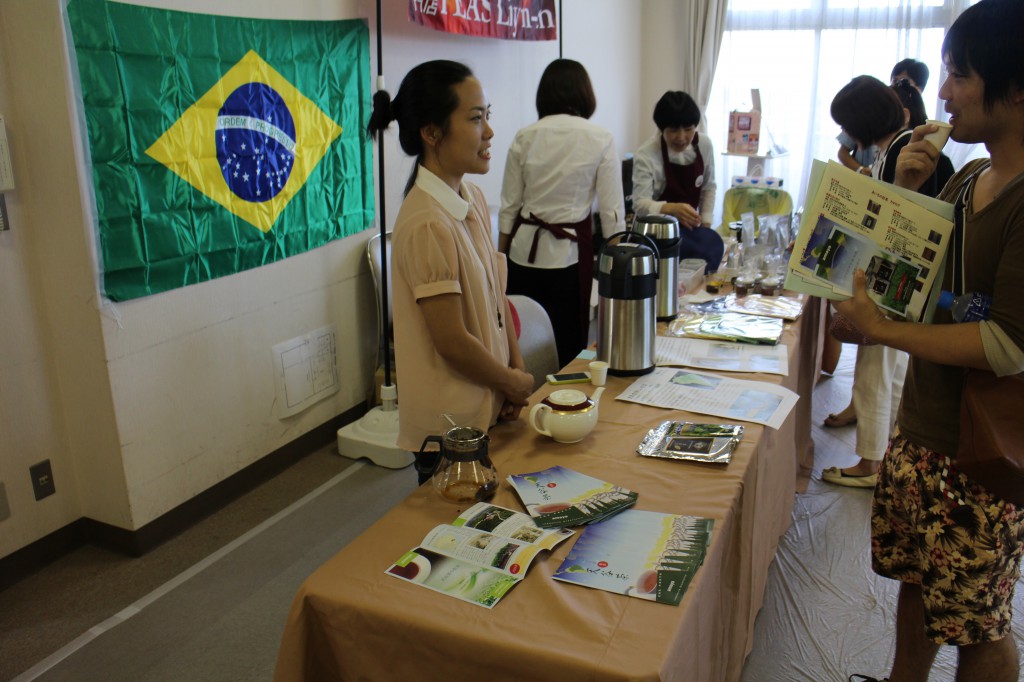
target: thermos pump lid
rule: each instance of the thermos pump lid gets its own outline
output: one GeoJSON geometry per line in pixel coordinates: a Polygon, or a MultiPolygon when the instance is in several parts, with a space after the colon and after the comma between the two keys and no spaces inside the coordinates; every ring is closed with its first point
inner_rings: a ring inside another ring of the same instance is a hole
{"type": "Polygon", "coordinates": [[[649,214],[635,218],[633,226],[633,231],[642,233],[656,240],[671,240],[678,239],[681,233],[680,226],[678,220],[673,216],[661,214],[649,214]]]}
{"type": "Polygon", "coordinates": [[[604,247],[601,251],[598,264],[598,275],[606,275],[616,279],[621,279],[629,277],[641,277],[649,275],[657,279],[656,266],[657,255],[647,244],[642,244],[622,242],[614,245],[604,247]]]}

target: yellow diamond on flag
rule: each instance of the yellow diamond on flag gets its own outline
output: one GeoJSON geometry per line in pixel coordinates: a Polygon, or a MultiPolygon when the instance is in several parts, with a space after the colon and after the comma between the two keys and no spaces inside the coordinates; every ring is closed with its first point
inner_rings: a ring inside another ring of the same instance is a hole
{"type": "Polygon", "coordinates": [[[146,150],[148,154],[232,213],[265,232],[269,231],[289,202],[301,189],[334,140],[341,134],[342,128],[255,52],[251,50],[146,150]]]}

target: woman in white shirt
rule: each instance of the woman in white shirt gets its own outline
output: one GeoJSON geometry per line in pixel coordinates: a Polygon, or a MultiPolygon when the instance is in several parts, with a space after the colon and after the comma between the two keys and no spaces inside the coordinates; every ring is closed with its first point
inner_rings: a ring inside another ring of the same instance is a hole
{"type": "Polygon", "coordinates": [[[709,138],[698,134],[697,127],[702,116],[698,106],[686,92],[668,91],[660,98],[655,107],[653,117],[659,132],[644,143],[635,153],[633,168],[633,204],[636,215],[665,214],[675,216],[684,228],[711,227],[715,205],[716,189],[713,147],[709,138]]]}
{"type": "Polygon", "coordinates": [[[596,109],[596,100],[586,68],[574,60],[560,59],[549,64],[541,78],[536,98],[539,121],[519,130],[510,146],[506,163],[499,220],[499,250],[509,255],[508,293],[525,295],[538,301],[548,313],[554,329],[560,364],[566,365],[588,344],[589,308],[593,276],[592,208],[596,200],[603,233],[607,235],[625,229],[620,163],[611,132],[587,120],[596,109]]]}

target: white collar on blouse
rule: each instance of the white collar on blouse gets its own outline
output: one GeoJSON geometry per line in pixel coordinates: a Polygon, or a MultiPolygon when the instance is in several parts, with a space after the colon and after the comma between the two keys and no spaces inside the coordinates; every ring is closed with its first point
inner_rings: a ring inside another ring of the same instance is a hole
{"type": "Polygon", "coordinates": [[[415,185],[432,197],[440,204],[444,210],[460,221],[465,220],[469,209],[469,203],[458,193],[452,190],[450,186],[426,168],[421,165],[418,168],[415,185]]]}

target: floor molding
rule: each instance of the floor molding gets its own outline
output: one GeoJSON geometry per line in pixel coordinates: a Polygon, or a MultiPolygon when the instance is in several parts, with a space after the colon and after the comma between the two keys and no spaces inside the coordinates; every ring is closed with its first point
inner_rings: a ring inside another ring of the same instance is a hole
{"type": "Polygon", "coordinates": [[[104,621],[91,628],[63,647],[18,676],[13,682],[32,681],[105,633],[140,613],[148,606],[197,575],[281,520],[289,516],[325,492],[333,488],[368,464],[363,461],[357,461],[333,478],[276,514],[234,540],[172,579],[104,621]]]}
{"type": "Polygon", "coordinates": [[[283,471],[300,459],[336,440],[338,429],[366,413],[366,405],[359,404],[293,440],[136,530],[132,531],[84,517],[80,518],[1,559],[0,564],[0,590],[3,590],[70,552],[87,544],[92,544],[129,556],[141,556],[283,471]]]}

